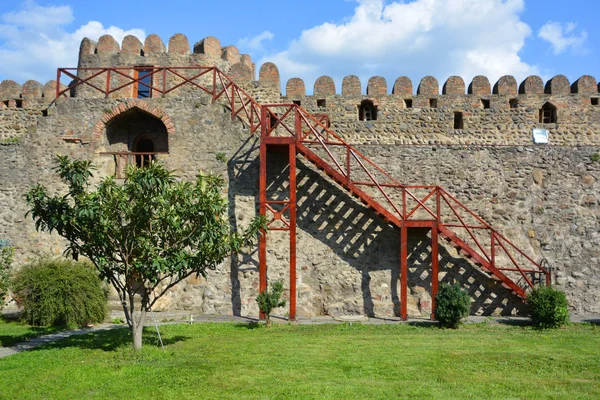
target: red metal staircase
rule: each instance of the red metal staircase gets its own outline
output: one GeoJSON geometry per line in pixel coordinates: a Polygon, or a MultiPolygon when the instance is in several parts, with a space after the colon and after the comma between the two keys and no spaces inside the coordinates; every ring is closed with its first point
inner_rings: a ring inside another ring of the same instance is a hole
{"type": "MultiPolygon", "coordinates": [[[[404,185],[332,131],[327,117],[323,115],[314,116],[296,104],[272,104],[260,105],[248,93],[215,67],[156,67],[148,74],[162,77],[163,85],[149,86],[154,97],[167,94],[185,84],[194,86],[209,94],[214,102],[224,102],[231,112],[232,118],[242,118],[253,134],[260,134],[260,213],[269,217],[269,230],[290,231],[290,319],[295,319],[296,309],[296,154],[301,154],[325,174],[391,225],[401,229],[400,264],[401,290],[401,317],[407,319],[407,242],[408,228],[431,228],[432,268],[432,300],[438,290],[438,237],[444,239],[481,270],[518,296],[525,298],[527,290],[543,280],[550,285],[550,272],[454,197],[439,186],[404,185]],[[271,200],[267,198],[267,151],[287,152],[289,156],[289,195],[287,200],[271,200]]],[[[101,92],[107,97],[116,92],[135,84],[148,86],[141,80],[146,78],[128,74],[131,68],[108,68],[89,71],[91,78],[79,78],[79,69],[76,76],[65,69],[58,69],[57,99],[67,91],[60,91],[60,77],[62,71],[75,80],[69,89],[85,84],[101,92]],[[111,73],[120,77],[119,85],[111,88],[110,81],[111,73]],[[98,79],[104,79],[100,85],[98,79]]],[[[260,291],[267,288],[266,235],[261,235],[259,246],[260,291]]]]}

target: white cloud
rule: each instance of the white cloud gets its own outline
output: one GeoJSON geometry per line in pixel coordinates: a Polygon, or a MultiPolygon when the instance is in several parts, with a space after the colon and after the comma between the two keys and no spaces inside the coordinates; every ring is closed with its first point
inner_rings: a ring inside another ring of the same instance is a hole
{"type": "Polygon", "coordinates": [[[260,34],[252,37],[246,37],[239,40],[236,47],[246,50],[244,51],[264,51],[263,42],[272,40],[275,36],[269,31],[265,31],[260,34]]]}
{"type": "Polygon", "coordinates": [[[523,61],[519,55],[527,37],[531,35],[531,29],[519,18],[524,9],[524,0],[422,0],[385,2],[381,0],[356,0],[358,4],[353,16],[340,23],[326,23],[306,30],[283,51],[265,58],[261,61],[274,61],[280,69],[283,82],[294,76],[302,77],[310,88],[318,75],[327,74],[335,78],[338,88],[344,75],[354,74],[360,76],[364,91],[368,78],[373,75],[383,75],[387,79],[390,90],[397,76],[406,75],[412,79],[415,91],[421,78],[427,75],[434,75],[442,85],[449,75],[461,75],[467,84],[474,75],[486,75],[493,84],[502,75],[511,74],[520,79],[539,72],[538,68],[523,61]]]}
{"type": "Polygon", "coordinates": [[[67,6],[56,7],[52,6],[44,7],[27,0],[24,5],[17,11],[10,12],[0,15],[0,80],[11,79],[22,83],[26,80],[33,79],[43,83],[56,77],[56,69],[60,67],[76,67],[80,42],[85,37],[95,40],[105,34],[110,34],[120,43],[126,35],[131,34],[136,36],[143,41],[145,37],[144,31],[140,29],[125,30],[112,26],[105,28],[100,22],[90,21],[72,32],[67,31],[66,26],[74,21],[72,9],[67,6]]]}
{"type": "Polygon", "coordinates": [[[558,22],[548,21],[539,31],[537,36],[547,41],[552,45],[555,56],[556,55],[560,54],[570,48],[575,52],[584,51],[584,44],[587,39],[587,32],[582,30],[579,34],[575,34],[574,31],[577,25],[573,23],[566,23],[564,26],[558,22]]]}

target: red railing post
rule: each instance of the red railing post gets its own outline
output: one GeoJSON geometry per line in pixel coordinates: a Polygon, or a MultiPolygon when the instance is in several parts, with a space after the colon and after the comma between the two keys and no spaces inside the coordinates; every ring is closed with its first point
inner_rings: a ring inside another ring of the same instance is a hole
{"type": "Polygon", "coordinates": [[[57,69],[57,73],[56,88],[56,97],[54,98],[58,99],[60,95],[60,84],[61,72],[61,68],[57,69]]]}
{"type": "Polygon", "coordinates": [[[105,98],[107,98],[109,97],[111,81],[111,68],[108,68],[107,71],[107,76],[105,90],[105,98]]]}
{"type": "Polygon", "coordinates": [[[296,320],[297,290],[296,265],[296,199],[297,195],[296,190],[296,144],[294,143],[289,145],[289,197],[289,211],[290,259],[290,299],[289,320],[296,320]]]}
{"type": "Polygon", "coordinates": [[[431,319],[434,320],[435,316],[436,297],[438,290],[439,261],[438,246],[438,223],[437,220],[431,230],[432,261],[432,291],[431,295],[432,299],[431,305],[432,305],[431,319]]]}
{"type": "Polygon", "coordinates": [[[491,261],[490,259],[491,265],[494,269],[495,267],[495,235],[493,230],[491,228],[491,261]]]}
{"type": "Polygon", "coordinates": [[[216,96],[217,92],[216,86],[217,82],[217,73],[218,73],[217,69],[213,67],[213,83],[212,102],[213,104],[216,100],[216,96]]]}
{"type": "MultiPolygon", "coordinates": [[[[266,107],[261,106],[261,137],[260,141],[259,178],[259,212],[261,216],[266,216],[266,188],[267,184],[266,180],[267,176],[267,150],[266,143],[267,129],[266,125],[267,121],[266,114],[266,107]]],[[[261,293],[267,289],[267,273],[266,230],[261,229],[259,240],[259,293],[261,293]]],[[[264,319],[266,317],[262,311],[260,313],[260,319],[264,319]]]]}
{"type": "Polygon", "coordinates": [[[167,69],[168,68],[164,67],[162,69],[162,96],[163,98],[166,96],[167,86],[167,69]]]}

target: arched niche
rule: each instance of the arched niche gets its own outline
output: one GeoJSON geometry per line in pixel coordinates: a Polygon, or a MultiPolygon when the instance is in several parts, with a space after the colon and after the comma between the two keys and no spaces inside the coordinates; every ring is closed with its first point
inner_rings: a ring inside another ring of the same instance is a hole
{"type": "Polygon", "coordinates": [[[136,107],[134,107],[109,120],[106,125],[106,138],[109,151],[118,152],[168,153],[169,149],[167,128],[161,119],[142,110],[136,107]],[[152,144],[153,150],[148,152],[150,141],[152,144]]]}

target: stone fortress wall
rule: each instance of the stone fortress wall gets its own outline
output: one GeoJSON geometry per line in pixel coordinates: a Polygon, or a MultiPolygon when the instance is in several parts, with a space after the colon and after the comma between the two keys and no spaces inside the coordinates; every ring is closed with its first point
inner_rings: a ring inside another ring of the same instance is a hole
{"type": "MultiPolygon", "coordinates": [[[[545,83],[535,75],[518,84],[513,77],[505,76],[492,86],[486,77],[476,76],[467,87],[461,77],[450,77],[440,91],[437,79],[428,76],[421,80],[415,91],[408,77],[398,77],[390,91],[384,77],[370,78],[364,92],[358,76],[345,77],[339,94],[331,77],[323,76],[315,82],[312,95],[307,95],[305,83],[297,77],[289,80],[282,96],[279,72],[273,63],[264,63],[257,74],[252,60],[232,46],[222,47],[217,39],[210,36],[191,47],[187,38],[179,33],[171,37],[167,47],[157,35],[149,35],[143,43],[130,35],[119,45],[111,36],[82,41],[78,66],[82,68],[116,67],[133,76],[135,67],[216,65],[261,103],[296,103],[313,113],[327,113],[333,130],[404,183],[441,185],[537,259],[547,258],[552,266],[555,284],[567,293],[574,313],[600,313],[600,233],[598,228],[600,163],[593,161],[600,150],[600,96],[596,79],[586,75],[571,83],[561,74],[545,83]],[[530,132],[536,127],[549,130],[550,145],[533,146],[530,132]],[[547,110],[550,121],[540,122],[541,109],[547,110]],[[364,114],[364,107],[370,107],[368,119],[364,114]]],[[[61,187],[51,169],[56,153],[91,159],[99,168],[99,176],[114,173],[114,161],[101,152],[130,150],[136,132],[150,132],[163,138],[167,152],[158,157],[183,178],[192,178],[200,170],[217,172],[227,178],[231,218],[235,226],[243,227],[258,210],[258,143],[239,120],[232,121],[228,109],[213,103],[203,91],[186,85],[166,95],[143,100],[132,99],[132,85],[115,91],[109,97],[82,85],[68,91],[54,103],[57,81],[47,83],[2,81],[0,87],[0,237],[10,239],[17,247],[19,261],[25,261],[38,252],[61,253],[64,243],[57,237],[35,232],[32,222],[24,218],[26,208],[21,196],[38,181],[58,191],[61,187]],[[228,163],[217,160],[216,153],[226,153],[228,163]]],[[[299,316],[357,314],[392,316],[398,313],[399,234],[305,162],[298,160],[298,310],[299,316]]],[[[161,304],[162,309],[187,309],[220,314],[257,314],[255,299],[258,286],[257,255],[252,252],[224,263],[206,279],[192,278],[172,291],[161,304]]],[[[450,246],[441,248],[440,280],[455,280],[467,287],[474,301],[471,311],[482,314],[523,312],[519,300],[474,268],[450,246]]],[[[428,232],[415,229],[410,236],[409,313],[416,316],[430,313],[430,249],[428,232]]],[[[288,279],[287,236],[273,231],[269,237],[269,279],[288,279]]],[[[274,192],[285,187],[285,162],[272,155],[269,181],[274,192]]],[[[108,87],[117,88],[127,81],[112,73],[108,87]]],[[[89,80],[102,89],[107,86],[106,75],[89,80]]],[[[184,81],[171,73],[165,85],[175,85],[184,81]]],[[[163,76],[156,75],[151,85],[161,88],[163,76]]],[[[177,70],[189,79],[194,70],[177,70]]],[[[87,78],[94,73],[89,71],[78,75],[87,78]]],[[[206,84],[206,76],[194,80],[206,84]]],[[[61,89],[72,83],[60,81],[61,89]]]]}

